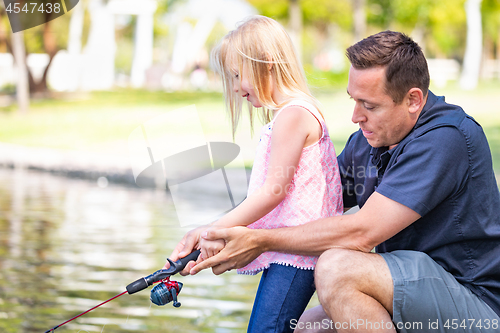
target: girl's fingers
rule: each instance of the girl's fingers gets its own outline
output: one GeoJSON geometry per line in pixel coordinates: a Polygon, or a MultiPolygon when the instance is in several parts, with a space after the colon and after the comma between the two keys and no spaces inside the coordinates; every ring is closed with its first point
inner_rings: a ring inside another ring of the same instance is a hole
{"type": "Polygon", "coordinates": [[[202,247],[201,250],[201,256],[200,256],[201,258],[199,259],[204,260],[209,257],[210,257],[210,256],[206,249],[202,247]]]}
{"type": "Polygon", "coordinates": [[[218,275],[226,271],[228,269],[224,269],[225,265],[225,263],[220,263],[220,259],[218,258],[221,254],[220,252],[219,254],[204,260],[200,263],[195,266],[190,270],[190,275],[194,275],[201,271],[202,270],[216,266],[219,268],[217,270],[218,274],[214,269],[214,274],[218,275]]]}

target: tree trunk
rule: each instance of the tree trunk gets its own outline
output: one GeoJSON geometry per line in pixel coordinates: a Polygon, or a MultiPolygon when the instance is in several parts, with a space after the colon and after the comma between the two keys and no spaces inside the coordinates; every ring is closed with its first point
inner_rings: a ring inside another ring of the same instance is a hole
{"type": "Polygon", "coordinates": [[[80,55],[82,50],[82,39],[84,24],[84,11],[83,2],[81,2],[76,6],[75,6],[71,15],[69,26],[68,40],[68,44],[67,48],[70,55],[80,55]]]}
{"type": "Polygon", "coordinates": [[[482,30],[481,7],[482,0],[466,0],[465,7],[467,19],[467,34],[466,47],[463,64],[462,72],[460,80],[460,86],[464,89],[471,90],[477,87],[480,71],[483,47],[482,46],[482,30]]]}
{"type": "Polygon", "coordinates": [[[499,28],[498,35],[496,46],[496,64],[497,74],[497,78],[500,79],[500,30],[499,28]]]}
{"type": "Polygon", "coordinates": [[[365,10],[366,0],[353,0],[354,24],[354,41],[355,43],[359,41],[365,37],[366,33],[367,24],[366,23],[366,14],[365,10]]]}
{"type": "Polygon", "coordinates": [[[49,16],[50,14],[46,12],[47,18],[47,22],[43,26],[42,34],[43,46],[45,52],[49,57],[49,61],[44,71],[41,79],[37,83],[34,79],[31,72],[28,67],[29,88],[31,93],[37,95],[44,97],[48,94],[48,89],[49,91],[47,80],[48,73],[53,59],[59,50],[58,50],[56,38],[54,33],[51,28],[51,23],[49,20],[49,16]]]}
{"type": "MultiPolygon", "coordinates": [[[[8,25],[2,24],[0,24],[0,43],[5,43],[7,51],[12,54],[13,54],[11,39],[11,36],[9,36],[10,32],[8,33],[5,28],[8,25]]],[[[5,17],[8,21],[8,19],[6,15],[5,8],[0,7],[0,23],[5,17]]]]}
{"type": "Polygon", "coordinates": [[[296,49],[299,59],[302,59],[302,51],[301,38],[303,26],[302,21],[302,13],[299,2],[298,0],[290,0],[289,13],[289,34],[296,49]]]}
{"type": "Polygon", "coordinates": [[[54,33],[51,28],[51,22],[47,21],[43,27],[43,38],[44,48],[45,52],[49,55],[49,61],[45,69],[42,77],[39,83],[35,87],[35,91],[40,93],[45,94],[49,91],[48,87],[47,78],[49,69],[52,63],[53,58],[54,58],[58,51],[56,39],[54,33]]]}
{"type": "Polygon", "coordinates": [[[24,41],[24,37],[23,31],[11,34],[13,54],[16,68],[17,70],[16,91],[16,95],[20,113],[27,113],[29,108],[29,93],[28,72],[26,62],[26,55],[24,41]]]}

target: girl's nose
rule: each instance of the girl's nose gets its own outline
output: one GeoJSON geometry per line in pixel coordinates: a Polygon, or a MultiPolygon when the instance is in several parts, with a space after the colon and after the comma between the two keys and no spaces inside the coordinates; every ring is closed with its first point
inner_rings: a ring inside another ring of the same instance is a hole
{"type": "Polygon", "coordinates": [[[239,84],[240,86],[239,80],[234,79],[232,80],[233,84],[233,90],[236,94],[239,90],[239,84]]]}

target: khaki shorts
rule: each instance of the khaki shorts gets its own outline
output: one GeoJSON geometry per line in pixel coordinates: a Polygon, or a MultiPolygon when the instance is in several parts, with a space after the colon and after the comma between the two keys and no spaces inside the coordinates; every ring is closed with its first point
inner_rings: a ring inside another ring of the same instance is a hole
{"type": "Polygon", "coordinates": [[[393,252],[380,254],[388,264],[393,280],[394,289],[393,310],[393,323],[398,332],[404,333],[425,332],[439,333],[444,332],[500,332],[500,318],[489,306],[466,287],[457,282],[453,275],[446,271],[425,253],[414,251],[395,251],[393,252]]]}

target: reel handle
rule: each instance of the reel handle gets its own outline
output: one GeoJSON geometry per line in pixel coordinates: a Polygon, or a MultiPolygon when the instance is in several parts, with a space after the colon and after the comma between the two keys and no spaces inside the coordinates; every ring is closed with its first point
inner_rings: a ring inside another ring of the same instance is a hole
{"type": "Polygon", "coordinates": [[[181,305],[182,304],[178,301],[177,296],[177,292],[175,288],[172,288],[171,293],[171,294],[173,301],[173,306],[176,307],[180,307],[181,305]]]}

